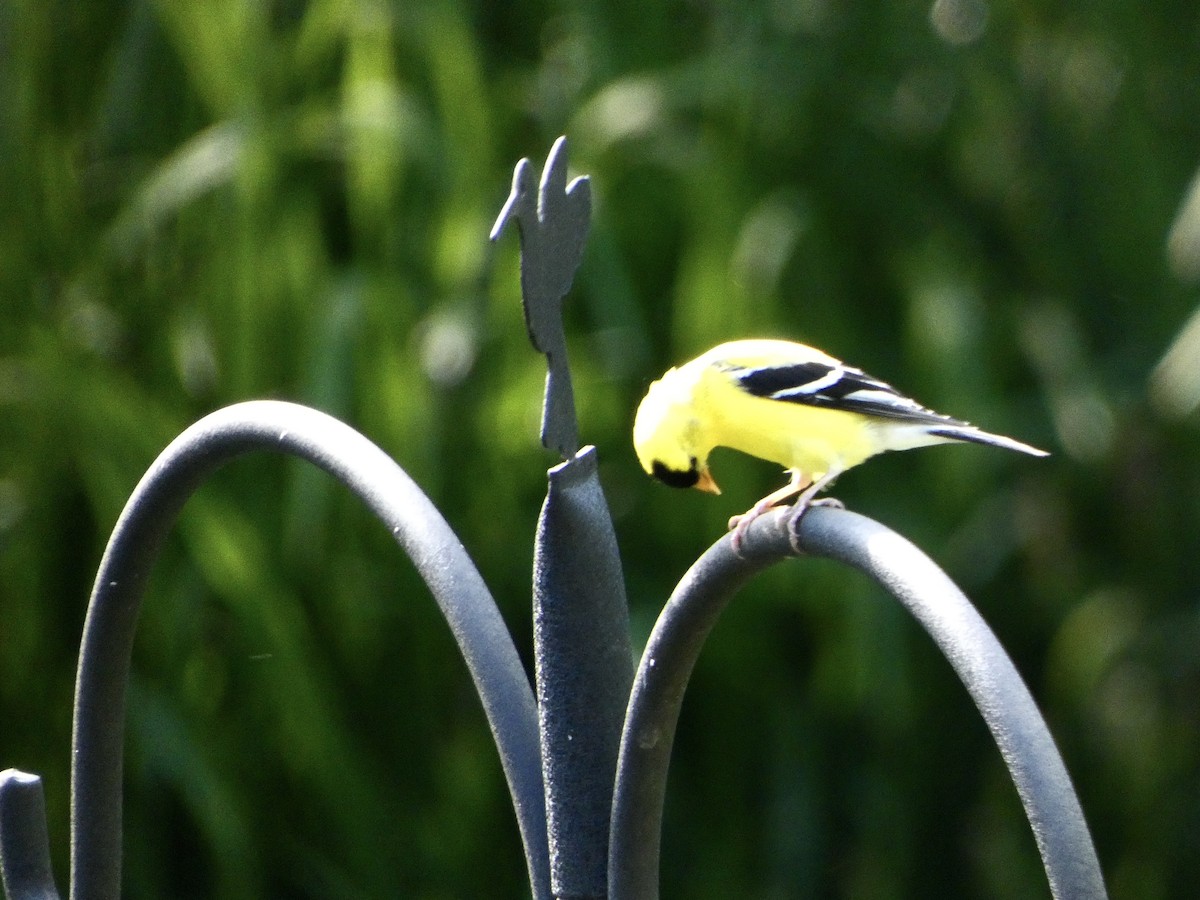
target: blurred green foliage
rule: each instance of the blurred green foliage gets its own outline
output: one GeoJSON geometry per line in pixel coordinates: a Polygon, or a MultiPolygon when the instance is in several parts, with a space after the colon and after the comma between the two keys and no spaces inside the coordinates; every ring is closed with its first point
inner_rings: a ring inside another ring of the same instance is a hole
{"type": "MultiPolygon", "coordinates": [[[[987,4],[986,0],[536,3],[232,0],[67,4],[9,0],[0,12],[0,762],[45,776],[59,885],[66,886],[69,728],[74,662],[91,576],[122,504],[159,449],[204,412],[245,398],[288,397],[342,417],[389,450],[433,497],[476,559],[527,653],[531,539],[551,458],[536,442],[543,367],[520,322],[515,241],[485,242],[519,156],[541,159],[558,133],[570,135],[573,169],[593,176],[595,226],[567,314],[582,432],[597,447],[622,549],[639,642],[686,565],[780,475],[760,462],[717,454],[722,498],[671,492],[641,475],[628,442],[632,412],[648,381],[670,365],[732,336],[771,335],[806,339],[891,381],[933,406],[1056,451],[1047,462],[966,447],[884,457],[843,478],[837,495],[922,544],[978,602],[1043,705],[1080,791],[1114,898],[1181,898],[1200,880],[1200,318],[1200,15],[1193,1],[987,4]]],[[[387,533],[330,479],[289,460],[253,457],[226,468],[191,500],[156,572],[135,651],[128,738],[125,883],[128,897],[522,897],[527,891],[519,839],[484,720],[443,622],[387,533]]],[[[990,736],[932,643],[877,588],[827,562],[778,566],[743,594],[716,629],[690,688],[672,770],[662,883],[667,897],[1034,897],[1048,893],[1028,827],[990,736]]]]}

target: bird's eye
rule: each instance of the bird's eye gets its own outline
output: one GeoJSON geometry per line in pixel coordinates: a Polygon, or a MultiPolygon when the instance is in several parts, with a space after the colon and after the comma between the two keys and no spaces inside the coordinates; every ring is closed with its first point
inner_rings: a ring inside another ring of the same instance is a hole
{"type": "Polygon", "coordinates": [[[671,469],[660,461],[655,460],[652,465],[652,475],[659,480],[672,487],[679,488],[690,488],[696,485],[699,479],[698,465],[693,457],[690,469],[683,471],[671,469]]]}

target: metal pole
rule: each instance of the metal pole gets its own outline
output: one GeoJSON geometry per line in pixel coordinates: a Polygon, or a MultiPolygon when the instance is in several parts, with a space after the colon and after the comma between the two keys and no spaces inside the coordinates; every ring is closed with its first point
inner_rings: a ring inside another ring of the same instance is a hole
{"type": "MultiPolygon", "coordinates": [[[[905,606],[932,637],[960,677],[990,729],[1012,776],[1035,836],[1054,898],[1065,900],[1098,900],[1107,896],[1099,864],[1081,808],[1060,755],[1030,693],[993,633],[964,595],[930,559],[910,542],[873,520],[842,510],[814,507],[801,518],[796,535],[808,554],[839,560],[869,575],[905,606]]],[[[786,524],[788,509],[766,514],[751,527],[739,558],[726,535],[711,547],[683,578],[652,631],[636,676],[622,742],[610,837],[609,886],[612,900],[652,900],[658,896],[660,834],[670,752],[686,684],[705,638],[738,588],[756,572],[792,554],[786,524]]]]}

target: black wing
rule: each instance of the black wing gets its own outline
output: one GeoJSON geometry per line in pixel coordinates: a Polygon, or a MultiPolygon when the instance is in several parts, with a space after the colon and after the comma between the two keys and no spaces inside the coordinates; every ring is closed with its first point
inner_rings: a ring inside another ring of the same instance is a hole
{"type": "Polygon", "coordinates": [[[968,423],[932,411],[901,394],[888,384],[852,367],[821,362],[807,362],[756,367],[730,366],[727,370],[737,385],[752,395],[769,399],[854,412],[866,415],[918,423],[964,425],[968,423]]]}

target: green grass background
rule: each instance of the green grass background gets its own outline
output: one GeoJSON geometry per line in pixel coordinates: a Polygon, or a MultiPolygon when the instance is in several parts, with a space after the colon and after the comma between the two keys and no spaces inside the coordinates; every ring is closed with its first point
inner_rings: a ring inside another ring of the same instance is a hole
{"type": "MultiPolygon", "coordinates": [[[[121,505],[161,447],[205,412],[242,399],[284,397],[338,415],[387,449],[430,494],[470,550],[528,656],[531,539],[552,458],[536,441],[544,365],[523,333],[513,237],[493,250],[485,239],[522,155],[541,161],[556,135],[570,136],[572,171],[593,177],[594,227],[566,313],[582,436],[598,447],[640,645],[673,584],[733,515],[780,482],[773,466],[718,452],[721,498],[672,492],[642,475],[628,442],[633,409],[649,381],[669,366],[733,336],[780,336],[812,341],[946,411],[1054,451],[1045,462],[973,447],[886,456],[842,478],[837,496],[918,542],[974,597],[1038,697],[1075,779],[1114,898],[1186,897],[1200,878],[1200,386],[1200,16],[1195,3],[768,0],[740,3],[162,0],[68,4],[10,0],[0,6],[0,762],[44,775],[58,884],[66,888],[70,713],[75,657],[91,579],[121,505]]],[[[436,607],[384,529],[333,481],[298,462],[258,455],[225,468],[189,502],[155,572],[136,643],[128,725],[125,892],[130,898],[524,897],[528,890],[513,814],[479,704],[436,607]]],[[[828,562],[803,561],[774,568],[740,596],[713,633],[689,690],[671,772],[662,888],[666,897],[1047,897],[1030,829],[989,734],[932,642],[876,586],[828,562]]]]}

